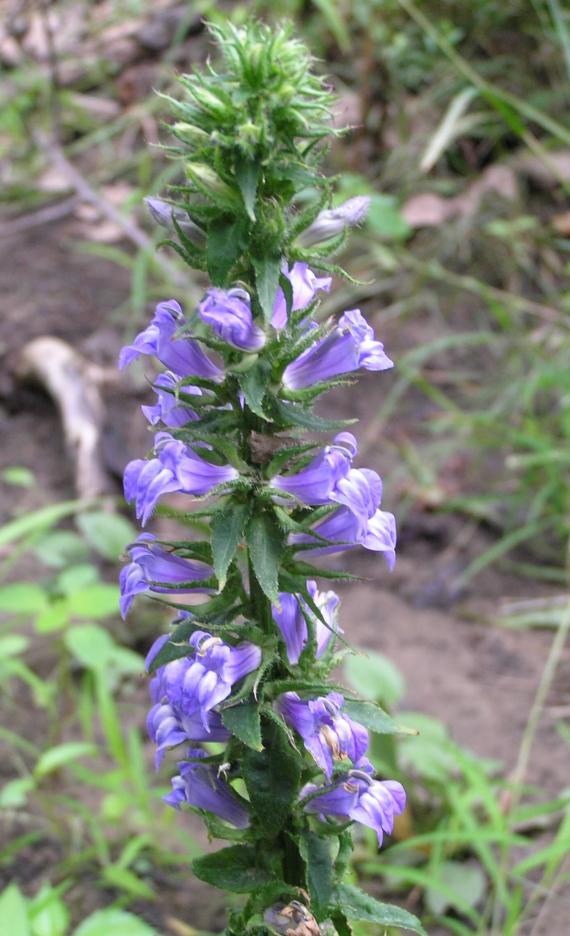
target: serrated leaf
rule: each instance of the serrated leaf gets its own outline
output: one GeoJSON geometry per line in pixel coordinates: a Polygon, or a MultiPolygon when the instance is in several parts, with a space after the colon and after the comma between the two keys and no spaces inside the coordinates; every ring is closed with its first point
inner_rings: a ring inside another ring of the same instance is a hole
{"type": "Polygon", "coordinates": [[[267,511],[257,513],[251,517],[247,525],[247,543],[255,576],[262,590],[273,603],[278,604],[278,575],[285,545],[285,538],[274,515],[267,511]]]}
{"type": "Polygon", "coordinates": [[[267,387],[267,380],[263,363],[259,362],[258,364],[252,367],[246,372],[239,375],[239,383],[247,404],[250,409],[257,415],[266,420],[268,419],[267,415],[263,407],[263,402],[267,387]]]}
{"type": "Polygon", "coordinates": [[[311,900],[311,908],[318,922],[327,918],[333,887],[333,868],[331,854],[331,839],[324,838],[309,830],[303,833],[299,841],[300,852],[306,864],[307,884],[311,900]]]}
{"type": "Polygon", "coordinates": [[[299,754],[291,747],[286,732],[280,729],[276,723],[267,721],[264,725],[263,738],[264,749],[262,753],[255,752],[249,749],[245,752],[242,761],[242,773],[253,809],[267,836],[271,838],[276,837],[289,819],[291,807],[297,796],[301,774],[302,762],[299,754]]]}
{"type": "Polygon", "coordinates": [[[228,275],[242,253],[245,245],[245,236],[247,228],[247,220],[242,217],[232,219],[225,217],[212,223],[208,229],[207,252],[207,262],[208,272],[213,284],[219,287],[225,286],[228,275]]]}
{"type": "Polygon", "coordinates": [[[240,189],[247,214],[252,221],[256,221],[255,210],[255,205],[259,175],[260,168],[259,164],[250,160],[246,160],[238,164],[236,171],[236,179],[240,189]]]}
{"type": "Polygon", "coordinates": [[[225,587],[227,571],[233,559],[241,539],[250,509],[249,505],[230,501],[213,515],[211,543],[214,569],[221,590],[225,587]]]}
{"type": "Polygon", "coordinates": [[[247,746],[256,751],[263,751],[259,707],[255,702],[242,702],[242,703],[223,709],[221,715],[223,724],[230,732],[247,746]]]}
{"type": "Polygon", "coordinates": [[[352,885],[341,884],[336,887],[335,895],[338,908],[347,918],[374,923],[387,927],[398,927],[423,936],[427,936],[426,932],[419,920],[412,914],[405,910],[394,905],[380,902],[352,885]]]}
{"type": "Polygon", "coordinates": [[[268,256],[259,258],[252,258],[255,274],[256,285],[259,302],[266,322],[270,324],[273,313],[273,307],[279,282],[281,261],[280,256],[268,256]]]}
{"type": "Polygon", "coordinates": [[[247,893],[271,883],[271,876],[268,867],[257,867],[257,851],[252,845],[240,844],[225,848],[217,852],[195,859],[192,865],[193,872],[200,879],[218,888],[234,893],[247,893]]]}
{"type": "Polygon", "coordinates": [[[275,406],[279,415],[289,423],[294,426],[298,426],[315,431],[337,431],[357,422],[357,419],[345,419],[337,420],[320,417],[309,410],[297,405],[283,401],[275,400],[275,406]]]}
{"type": "Polygon", "coordinates": [[[355,721],[363,725],[371,731],[380,734],[407,734],[414,733],[412,729],[399,726],[395,720],[376,704],[364,701],[354,700],[346,700],[344,706],[344,711],[355,721]]]}

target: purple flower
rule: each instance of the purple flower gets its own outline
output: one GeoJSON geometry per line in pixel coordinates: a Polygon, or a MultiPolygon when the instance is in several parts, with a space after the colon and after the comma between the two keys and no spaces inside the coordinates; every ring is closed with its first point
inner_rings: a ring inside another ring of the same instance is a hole
{"type": "Polygon", "coordinates": [[[359,822],[373,829],[377,835],[379,848],[382,844],[384,833],[392,834],[395,816],[401,814],[405,809],[406,795],[403,787],[398,781],[376,781],[372,776],[374,770],[369,761],[364,757],[341,780],[325,786],[319,787],[313,784],[307,784],[301,791],[301,799],[316,794],[303,805],[307,812],[316,813],[323,819],[329,817],[343,821],[351,820],[359,822]]]}
{"type": "Polygon", "coordinates": [[[206,378],[216,381],[222,380],[223,375],[220,369],[209,359],[196,341],[186,337],[176,337],[179,328],[185,321],[181,307],[174,299],[158,304],[152,322],[141,332],[136,337],[131,345],[126,346],[121,350],[119,358],[119,367],[123,368],[142,355],[153,355],[163,364],[176,373],[184,377],[192,376],[206,378]]]}
{"type": "Polygon", "coordinates": [[[371,200],[370,196],[354,196],[335,208],[322,210],[312,224],[300,235],[299,241],[304,248],[329,239],[341,233],[348,227],[357,226],[367,215],[371,200]]]}
{"type": "Polygon", "coordinates": [[[299,596],[286,593],[279,593],[280,609],[273,607],[272,611],[273,617],[279,628],[285,643],[288,659],[291,664],[297,664],[308,639],[307,616],[312,622],[315,630],[316,650],[316,659],[320,658],[325,651],[335,633],[342,633],[336,621],[336,613],[340,600],[334,591],[318,592],[315,580],[309,580],[306,585],[310,596],[321,612],[326,624],[316,617],[304,600],[299,596]]]}
{"type": "MultiPolygon", "coordinates": [[[[382,482],[377,473],[369,469],[351,469],[337,484],[330,496],[330,501],[336,501],[343,505],[313,528],[319,536],[332,541],[330,545],[315,545],[314,549],[309,550],[313,555],[331,553],[353,548],[359,545],[370,550],[383,553],[389,568],[393,568],[395,562],[396,524],[393,514],[381,510],[382,482]]],[[[293,534],[292,543],[310,543],[316,540],[309,534],[293,534]]]]}
{"type": "Polygon", "coordinates": [[[199,304],[198,312],[203,321],[210,325],[215,334],[225,342],[241,350],[252,352],[258,351],[266,343],[266,336],[262,329],[254,323],[252,314],[249,294],[244,289],[234,288],[226,291],[218,288],[211,288],[207,292],[203,301],[199,304]]]}
{"type": "Polygon", "coordinates": [[[192,584],[205,580],[213,575],[213,568],[204,562],[179,557],[155,542],[155,536],[149,533],[139,534],[138,540],[127,548],[132,561],[121,569],[119,581],[121,595],[120,602],[121,615],[125,618],[136,595],[150,591],[155,593],[168,594],[172,592],[185,593],[212,593],[214,589],[192,584]]]}
{"type": "MultiPolygon", "coordinates": [[[[161,422],[168,427],[177,428],[184,426],[190,421],[197,420],[198,416],[186,403],[182,403],[176,396],[180,378],[171,372],[167,372],[158,375],[153,386],[157,396],[157,403],[151,406],[147,405],[141,406],[141,410],[151,425],[156,425],[161,422]]],[[[202,396],[202,391],[197,387],[186,385],[181,388],[187,395],[202,396]]]]}
{"type": "MultiPolygon", "coordinates": [[[[212,741],[210,731],[220,729],[219,722],[212,715],[212,709],[230,695],[233,685],[250,672],[258,668],[261,661],[261,650],[253,644],[245,642],[234,647],[224,643],[219,637],[214,637],[205,631],[197,630],[189,638],[188,656],[170,662],[158,668],[151,683],[150,691],[153,703],[170,706],[174,716],[182,726],[195,725],[199,720],[212,741]]],[[[156,644],[152,651],[158,652],[161,645],[156,644]]]]}
{"type": "MultiPolygon", "coordinates": [[[[286,265],[282,272],[289,279],[292,289],[293,299],[291,311],[301,310],[311,303],[317,291],[329,291],[332,280],[331,276],[319,277],[310,269],[306,263],[296,262],[289,270],[286,265]]],[[[272,324],[276,330],[282,330],[287,325],[287,304],[283,291],[280,286],[277,291],[273,307],[272,324]]]]}
{"type": "Polygon", "coordinates": [[[337,435],[332,444],[324,448],[307,466],[296,473],[289,475],[276,475],[271,482],[273,486],[294,496],[304,503],[310,505],[321,505],[329,503],[333,492],[338,482],[347,475],[350,469],[352,460],[357,451],[356,438],[350,433],[344,432],[337,435]]]}
{"type": "Polygon", "coordinates": [[[334,331],[329,335],[317,341],[286,367],[282,377],[284,386],[291,390],[301,389],[362,368],[375,371],[384,370],[392,367],[393,363],[384,352],[382,343],[374,339],[374,331],[362,315],[359,310],[352,310],[344,313],[334,331]]]}
{"type": "MultiPolygon", "coordinates": [[[[246,828],[249,824],[249,813],[245,806],[224,780],[220,776],[213,765],[199,763],[195,760],[179,762],[178,766],[181,773],[172,778],[172,792],[163,798],[165,802],[177,809],[184,803],[199,809],[205,810],[221,818],[237,828],[246,828]]],[[[189,748],[188,756],[195,759],[207,757],[206,752],[199,749],[189,748]]]]}
{"type": "Polygon", "coordinates": [[[156,435],[156,457],[149,460],[141,459],[132,460],[126,467],[124,474],[124,494],[128,502],[134,501],[136,506],[136,515],[144,527],[150,517],[158,501],[163,494],[176,492],[202,496],[220,484],[235,480],[238,476],[237,470],[228,465],[215,465],[201,458],[194,450],[179,440],[175,440],[169,433],[163,432],[156,435]]]}
{"type": "Polygon", "coordinates": [[[349,759],[355,764],[364,755],[368,746],[368,734],[367,729],[341,712],[345,700],[339,693],[331,692],[327,696],[309,700],[302,700],[296,692],[287,692],[278,698],[277,707],[287,724],[300,734],[307,749],[330,781],[335,761],[349,759]]]}

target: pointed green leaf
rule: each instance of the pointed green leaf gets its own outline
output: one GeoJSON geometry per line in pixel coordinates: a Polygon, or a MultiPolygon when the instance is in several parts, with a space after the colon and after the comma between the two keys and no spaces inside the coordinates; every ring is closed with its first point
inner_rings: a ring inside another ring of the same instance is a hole
{"type": "Polygon", "coordinates": [[[231,269],[243,252],[247,225],[246,219],[242,217],[231,219],[226,217],[212,223],[208,229],[207,252],[207,260],[208,272],[214,285],[221,287],[226,286],[226,280],[231,269]]]}
{"type": "Polygon", "coordinates": [[[268,838],[277,836],[290,817],[290,810],[298,794],[302,763],[300,756],[291,746],[286,733],[274,722],[264,722],[263,740],[264,750],[261,754],[248,749],[244,754],[242,761],[242,773],[253,809],[268,838]]]}
{"type": "Polygon", "coordinates": [[[221,590],[225,587],[227,571],[233,559],[241,539],[247,517],[250,509],[248,505],[230,501],[214,514],[212,521],[212,536],[211,541],[214,569],[221,590]]]}
{"type": "Polygon", "coordinates": [[[376,704],[370,702],[355,700],[345,700],[344,711],[355,721],[372,731],[379,734],[411,734],[415,733],[412,729],[405,727],[399,726],[395,720],[376,704]]]}
{"type": "Polygon", "coordinates": [[[262,741],[259,708],[254,702],[242,702],[242,703],[223,709],[221,715],[223,724],[230,732],[247,746],[256,751],[261,751],[263,747],[262,741]]]}
{"type": "Polygon", "coordinates": [[[195,859],[192,865],[193,872],[200,879],[218,888],[234,893],[249,893],[271,882],[270,870],[266,867],[257,867],[257,851],[252,845],[240,844],[224,848],[217,852],[195,859]]]}
{"type": "Polygon", "coordinates": [[[270,323],[273,313],[273,307],[279,282],[281,261],[280,256],[265,256],[267,257],[255,258],[252,260],[255,272],[256,286],[260,305],[266,322],[270,323]]]}
{"type": "Polygon", "coordinates": [[[403,909],[393,905],[380,902],[352,885],[341,884],[336,887],[336,902],[340,911],[349,919],[371,922],[386,927],[398,927],[423,936],[427,936],[426,932],[420,922],[415,916],[403,909]]]}
{"type": "Polygon", "coordinates": [[[273,603],[278,603],[278,575],[285,544],[285,538],[273,513],[265,511],[256,514],[250,518],[247,527],[247,543],[255,575],[262,590],[273,603]]]}
{"type": "Polygon", "coordinates": [[[311,900],[311,908],[318,922],[324,920],[328,915],[329,906],[331,899],[333,884],[333,868],[331,854],[331,840],[308,830],[303,833],[299,842],[300,852],[306,863],[307,884],[311,900]]]}
{"type": "Polygon", "coordinates": [[[27,908],[25,899],[18,888],[15,884],[11,884],[0,894],[0,932],[14,936],[31,936],[31,929],[29,923],[27,908]]]}
{"type": "Polygon", "coordinates": [[[257,415],[267,420],[267,415],[263,407],[263,401],[267,387],[267,379],[263,365],[259,363],[244,373],[239,375],[239,383],[244,395],[248,407],[257,415]]]}
{"type": "Polygon", "coordinates": [[[335,431],[340,430],[358,421],[357,419],[348,419],[342,420],[327,419],[316,415],[308,409],[293,403],[277,400],[275,400],[275,407],[279,416],[291,425],[298,426],[316,431],[335,431]]]}
{"type": "Polygon", "coordinates": [[[255,205],[259,175],[260,167],[257,163],[247,160],[238,165],[236,172],[236,177],[242,196],[245,208],[249,217],[252,221],[256,221],[255,210],[255,205]]]}

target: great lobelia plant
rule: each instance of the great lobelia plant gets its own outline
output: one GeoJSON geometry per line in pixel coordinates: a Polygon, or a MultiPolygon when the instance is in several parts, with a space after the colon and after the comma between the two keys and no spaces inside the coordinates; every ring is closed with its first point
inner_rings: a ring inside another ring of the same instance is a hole
{"type": "Polygon", "coordinates": [[[121,354],[121,367],[142,355],[154,356],[166,369],[153,380],[157,403],[142,410],[157,432],[151,458],[132,461],[124,472],[125,493],[144,527],[162,496],[174,492],[207,499],[202,508],[177,515],[209,532],[209,539],[158,540],[146,531],[129,549],[131,561],[121,572],[122,612],[126,615],[136,594],[159,595],[178,610],[171,633],[159,637],[148,654],[152,703],[147,722],[159,765],[169,749],[178,747],[180,760],[166,801],[177,809],[186,804],[201,814],[211,835],[233,843],[194,862],[196,876],[227,891],[249,896],[230,916],[227,936],[269,933],[350,933],[350,918],[423,932],[415,916],[375,900],[342,880],[351,854],[351,823],[360,822],[375,830],[379,844],[405,806],[405,792],[398,781],[377,779],[367,757],[368,731],[393,732],[398,728],[382,710],[330,682],[329,675],[347,649],[337,622],[338,595],[317,588],[316,578],[351,578],[314,565],[315,557],[361,547],[381,553],[392,567],[396,539],[394,515],[381,510],[382,482],[374,470],[353,466],[358,444],[344,423],[314,414],[314,401],[331,387],[351,382],[358,369],[381,371],[393,366],[359,309],[345,312],[338,322],[315,320],[320,295],[330,289],[332,273],[343,271],[326,261],[366,213],[367,199],[357,198],[331,209],[332,184],[319,170],[333,99],[323,80],[312,73],[312,58],[286,25],[276,29],[253,23],[245,28],[210,27],[221,53],[221,66],[180,78],[184,99],[167,98],[177,115],[170,154],[183,162],[187,183],[172,187],[171,200],[146,199],[154,219],[170,231],[169,243],[190,266],[207,272],[212,283],[196,310],[186,317],[176,300],[160,303],[150,325],[121,354]],[[308,432],[337,433],[325,446],[302,437],[308,432]],[[207,595],[202,603],[180,604],[181,595],[207,595]]]}

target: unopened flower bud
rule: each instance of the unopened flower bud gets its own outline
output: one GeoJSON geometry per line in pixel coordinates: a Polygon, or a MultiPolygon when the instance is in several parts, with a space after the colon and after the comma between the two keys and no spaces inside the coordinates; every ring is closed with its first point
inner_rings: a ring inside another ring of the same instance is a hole
{"type": "Polygon", "coordinates": [[[364,220],[368,211],[371,200],[369,196],[357,196],[348,200],[336,208],[321,211],[313,223],[299,236],[299,242],[304,248],[329,239],[341,233],[348,227],[354,227],[364,220]]]}
{"type": "Polygon", "coordinates": [[[210,141],[210,134],[195,125],[185,122],[177,122],[173,124],[172,129],[175,135],[184,142],[195,146],[208,144],[210,141]]]}
{"type": "Polygon", "coordinates": [[[186,165],[186,171],[191,180],[195,182],[199,189],[205,193],[224,200],[233,204],[241,204],[241,198],[237,192],[224,182],[212,168],[207,163],[188,162],[186,165]]]}
{"type": "Polygon", "coordinates": [[[266,923],[283,936],[321,936],[321,931],[317,922],[314,917],[305,906],[298,901],[294,900],[287,905],[277,904],[267,909],[264,914],[264,919],[266,923]]]}
{"type": "Polygon", "coordinates": [[[201,247],[205,245],[206,239],[205,234],[200,227],[190,220],[184,211],[173,206],[160,198],[152,197],[146,197],[144,201],[153,219],[160,225],[171,231],[175,230],[174,218],[178,226],[190,241],[197,246],[201,247]]]}

